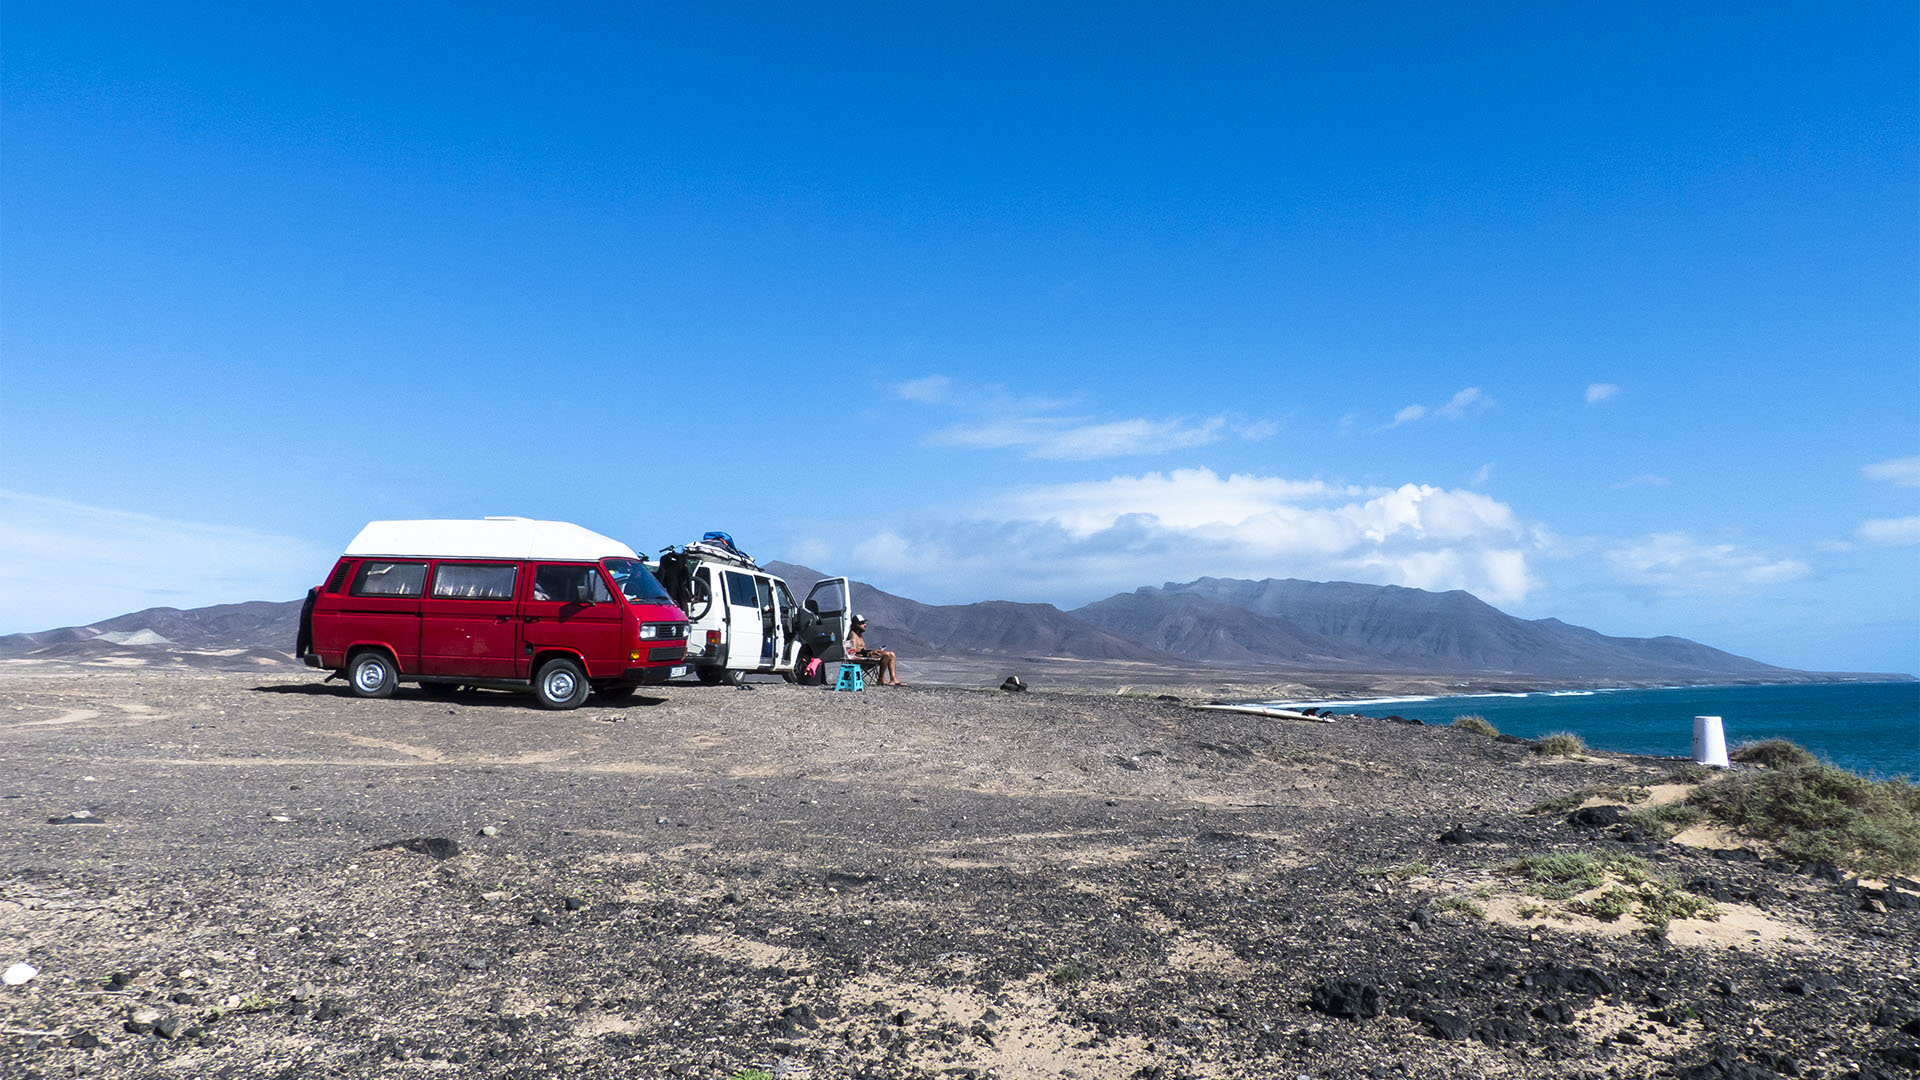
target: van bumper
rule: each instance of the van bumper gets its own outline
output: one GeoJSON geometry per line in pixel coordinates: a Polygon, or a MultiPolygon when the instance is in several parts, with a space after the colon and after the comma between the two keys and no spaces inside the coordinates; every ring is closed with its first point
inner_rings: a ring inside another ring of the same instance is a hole
{"type": "Polygon", "coordinates": [[[656,685],[667,681],[672,678],[684,676],[690,673],[691,667],[687,663],[643,667],[630,667],[625,670],[622,681],[629,684],[646,685],[656,685]]]}

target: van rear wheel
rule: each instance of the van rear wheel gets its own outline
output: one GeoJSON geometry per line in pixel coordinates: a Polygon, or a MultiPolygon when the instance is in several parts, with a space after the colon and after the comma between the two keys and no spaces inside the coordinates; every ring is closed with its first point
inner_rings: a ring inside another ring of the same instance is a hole
{"type": "Polygon", "coordinates": [[[702,685],[712,686],[717,685],[737,685],[739,681],[737,674],[730,669],[720,666],[706,666],[698,668],[696,675],[702,685]]]}
{"type": "Polygon", "coordinates": [[[356,654],[348,665],[347,678],[349,685],[356,696],[367,698],[385,698],[393,694],[397,681],[397,672],[393,663],[383,652],[369,649],[356,654]]]}
{"type": "Polygon", "coordinates": [[[533,682],[535,696],[541,706],[548,709],[563,710],[578,707],[587,697],[589,686],[584,672],[578,663],[568,658],[554,658],[542,664],[536,673],[533,682]]]}

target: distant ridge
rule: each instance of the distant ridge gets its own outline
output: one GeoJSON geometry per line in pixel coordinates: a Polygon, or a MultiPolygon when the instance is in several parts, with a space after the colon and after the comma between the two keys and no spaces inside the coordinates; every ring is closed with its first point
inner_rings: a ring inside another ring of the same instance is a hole
{"type": "MultiPolygon", "coordinates": [[[[990,601],[960,605],[928,605],[855,581],[852,588],[855,609],[870,620],[868,638],[909,660],[1068,661],[1136,672],[1141,680],[1214,672],[1220,677],[1320,676],[1348,685],[1382,676],[1465,677],[1498,685],[1631,685],[1910,679],[1907,675],[1804,672],[1777,667],[1678,637],[1616,638],[1554,619],[1524,620],[1506,614],[1463,591],[1440,592],[1345,582],[1201,578],[1118,594],[1067,612],[1049,604],[990,601]]],[[[0,660],[34,660],[115,665],[161,664],[225,670],[290,664],[301,600],[217,605],[198,609],[152,608],[81,626],[0,637],[0,660]]],[[[799,599],[825,574],[803,565],[773,561],[766,568],[786,579],[799,599]]]]}
{"type": "Polygon", "coordinates": [[[280,602],[254,601],[193,609],[151,608],[82,626],[71,626],[42,632],[0,636],[0,659],[27,659],[85,661],[175,662],[194,667],[255,669],[263,665],[294,662],[291,656],[302,600],[280,602]]]}
{"type": "Polygon", "coordinates": [[[1360,667],[1373,671],[1488,674],[1629,681],[1715,677],[1771,679],[1801,674],[1676,637],[1640,638],[1611,637],[1555,619],[1523,620],[1506,614],[1461,590],[1442,592],[1355,583],[1205,578],[1144,588],[1084,606],[1072,614],[1193,661],[1301,668],[1360,667]]]}

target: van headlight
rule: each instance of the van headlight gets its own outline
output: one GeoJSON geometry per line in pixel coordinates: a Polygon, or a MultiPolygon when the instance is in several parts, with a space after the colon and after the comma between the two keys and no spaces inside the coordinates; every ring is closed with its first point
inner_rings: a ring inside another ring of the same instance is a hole
{"type": "Polygon", "coordinates": [[[686,623],[668,622],[666,623],[644,623],[640,625],[639,636],[641,640],[654,640],[686,637],[686,623]]]}

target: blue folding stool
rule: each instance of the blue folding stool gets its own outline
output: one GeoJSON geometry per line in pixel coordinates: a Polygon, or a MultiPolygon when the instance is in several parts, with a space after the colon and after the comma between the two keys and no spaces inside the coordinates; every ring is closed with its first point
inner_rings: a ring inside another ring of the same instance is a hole
{"type": "Polygon", "coordinates": [[[838,676],[833,691],[864,691],[865,683],[861,665],[856,662],[843,661],[840,665],[838,676]]]}

